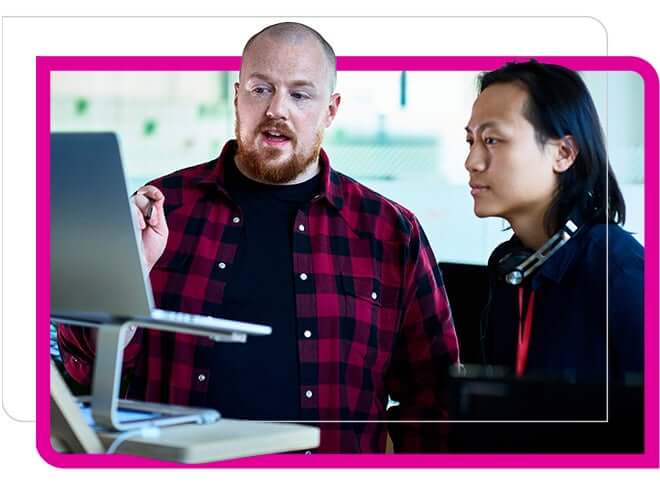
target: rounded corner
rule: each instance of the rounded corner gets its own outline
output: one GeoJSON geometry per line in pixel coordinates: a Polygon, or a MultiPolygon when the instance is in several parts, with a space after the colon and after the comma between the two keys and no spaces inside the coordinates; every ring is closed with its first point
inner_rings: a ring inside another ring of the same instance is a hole
{"type": "Polygon", "coordinates": [[[636,56],[625,57],[627,61],[630,62],[630,71],[631,71],[639,75],[645,85],[650,84],[657,88],[659,79],[657,71],[651,63],[642,57],[636,56]]]}
{"type": "Polygon", "coordinates": [[[595,22],[601,26],[605,35],[606,43],[608,43],[609,38],[609,34],[608,29],[604,22],[599,18],[593,15],[587,15],[583,17],[590,20],[591,20],[595,22]]]}
{"type": "Polygon", "coordinates": [[[58,452],[53,448],[49,439],[37,439],[36,448],[38,454],[43,461],[50,466],[59,469],[66,468],[66,461],[62,458],[62,454],[58,452]]]}

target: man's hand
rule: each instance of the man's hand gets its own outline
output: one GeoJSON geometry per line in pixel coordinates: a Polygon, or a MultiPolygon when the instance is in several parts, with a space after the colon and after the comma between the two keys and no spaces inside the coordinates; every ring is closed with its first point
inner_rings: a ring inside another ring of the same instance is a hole
{"type": "Polygon", "coordinates": [[[131,199],[133,214],[141,231],[141,236],[146,268],[150,272],[153,267],[163,253],[167,243],[169,232],[164,212],[164,202],[165,198],[163,194],[160,190],[153,186],[148,185],[140,188],[131,199]]]}

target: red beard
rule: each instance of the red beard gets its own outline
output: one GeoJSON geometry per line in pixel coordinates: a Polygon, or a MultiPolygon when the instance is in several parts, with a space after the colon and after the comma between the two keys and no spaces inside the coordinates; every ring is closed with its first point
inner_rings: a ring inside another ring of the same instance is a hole
{"type": "MultiPolygon", "coordinates": [[[[240,119],[236,115],[235,134],[238,145],[236,159],[248,176],[256,180],[272,184],[284,184],[292,181],[305,171],[310,164],[315,163],[318,159],[323,135],[322,130],[318,132],[313,146],[310,151],[294,153],[288,161],[274,165],[269,164],[283,153],[275,149],[262,152],[244,142],[240,134],[240,119]]],[[[297,142],[293,133],[289,130],[272,122],[263,122],[257,129],[261,131],[271,127],[280,130],[289,137],[294,151],[297,142]]]]}

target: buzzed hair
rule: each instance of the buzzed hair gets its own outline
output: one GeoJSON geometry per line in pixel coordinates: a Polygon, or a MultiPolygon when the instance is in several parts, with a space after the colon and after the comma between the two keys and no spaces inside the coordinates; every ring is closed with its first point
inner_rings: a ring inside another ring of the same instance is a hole
{"type": "Polygon", "coordinates": [[[241,56],[244,58],[247,51],[256,39],[262,35],[268,35],[274,38],[296,42],[301,41],[304,37],[311,36],[319,42],[326,57],[330,73],[330,92],[334,92],[336,85],[336,56],[334,51],[330,44],[314,29],[304,24],[293,22],[283,22],[268,26],[251,37],[246,43],[241,56]]]}

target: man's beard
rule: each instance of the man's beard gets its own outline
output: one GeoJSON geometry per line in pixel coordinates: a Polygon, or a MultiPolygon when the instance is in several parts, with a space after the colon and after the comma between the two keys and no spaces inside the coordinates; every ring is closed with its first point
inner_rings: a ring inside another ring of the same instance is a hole
{"type": "MultiPolygon", "coordinates": [[[[293,154],[288,161],[269,166],[268,163],[278,159],[283,153],[275,149],[260,152],[242,139],[240,132],[240,119],[236,115],[235,128],[235,134],[238,145],[236,160],[251,178],[255,180],[273,184],[282,184],[290,182],[303,173],[310,164],[315,163],[318,159],[324,132],[320,129],[316,135],[313,147],[308,151],[295,152],[297,141],[290,130],[284,128],[283,132],[290,138],[293,154]]],[[[267,121],[259,125],[256,130],[257,137],[261,135],[261,131],[270,127],[281,129],[275,123],[267,121]]]]}

